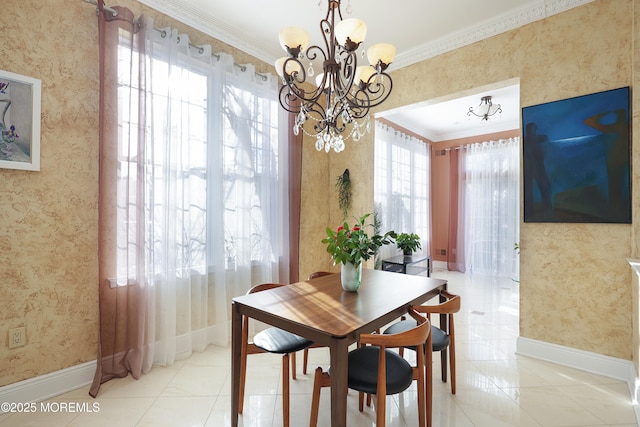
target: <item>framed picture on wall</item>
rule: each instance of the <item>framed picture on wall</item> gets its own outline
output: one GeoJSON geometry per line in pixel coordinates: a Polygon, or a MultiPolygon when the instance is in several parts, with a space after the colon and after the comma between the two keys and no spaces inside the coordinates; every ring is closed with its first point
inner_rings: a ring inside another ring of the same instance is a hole
{"type": "Polygon", "coordinates": [[[618,89],[522,108],[523,142],[524,222],[609,223],[631,223],[630,129],[630,91],[628,86],[618,89]]]}
{"type": "Polygon", "coordinates": [[[5,71],[0,70],[0,168],[40,171],[40,124],[41,102],[41,80],[5,71]]]}

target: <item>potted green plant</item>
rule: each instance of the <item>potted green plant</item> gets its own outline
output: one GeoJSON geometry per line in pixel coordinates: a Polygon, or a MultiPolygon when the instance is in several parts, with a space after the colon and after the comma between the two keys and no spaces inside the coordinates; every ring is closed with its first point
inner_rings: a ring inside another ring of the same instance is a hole
{"type": "Polygon", "coordinates": [[[404,255],[410,255],[417,250],[421,248],[420,238],[417,234],[413,233],[399,233],[395,238],[398,249],[402,250],[404,255]]]}
{"type": "Polygon", "coordinates": [[[335,230],[328,227],[326,230],[327,236],[321,242],[327,245],[327,251],[331,256],[335,264],[342,264],[341,269],[343,289],[356,292],[360,285],[362,270],[362,262],[367,260],[374,256],[377,250],[382,246],[392,242],[393,232],[389,232],[383,235],[381,235],[374,231],[372,235],[367,234],[365,227],[373,227],[373,224],[365,224],[366,219],[372,214],[365,214],[359,218],[358,222],[354,226],[350,227],[346,222],[335,230]]]}

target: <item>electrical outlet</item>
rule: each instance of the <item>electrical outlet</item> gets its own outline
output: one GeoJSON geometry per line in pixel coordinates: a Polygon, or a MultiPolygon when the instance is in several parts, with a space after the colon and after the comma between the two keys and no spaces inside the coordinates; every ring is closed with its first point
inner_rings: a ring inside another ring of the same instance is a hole
{"type": "Polygon", "coordinates": [[[13,348],[20,347],[26,345],[26,327],[20,327],[14,328],[9,330],[9,348],[13,348]]]}

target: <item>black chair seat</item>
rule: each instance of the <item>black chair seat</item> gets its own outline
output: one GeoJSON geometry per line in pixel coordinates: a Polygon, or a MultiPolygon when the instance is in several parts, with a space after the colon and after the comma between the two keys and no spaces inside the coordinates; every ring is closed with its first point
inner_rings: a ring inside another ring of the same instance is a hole
{"type": "MultiPolygon", "coordinates": [[[[441,351],[449,346],[450,342],[449,336],[439,328],[433,325],[431,326],[432,346],[432,350],[435,352],[441,351]]],[[[417,322],[413,320],[403,320],[394,324],[385,330],[383,334],[393,334],[403,332],[416,327],[417,322]]],[[[413,350],[415,350],[415,347],[407,347],[413,350]]]]}
{"type": "MultiPolygon", "coordinates": [[[[348,388],[370,394],[376,394],[377,390],[377,378],[379,354],[379,347],[371,346],[365,346],[352,351],[348,355],[348,388]]],[[[413,369],[407,361],[396,353],[386,350],[386,365],[387,395],[397,394],[407,389],[411,384],[413,380],[413,369]]]]}
{"type": "Polygon", "coordinates": [[[268,352],[280,354],[284,354],[293,353],[304,349],[313,344],[313,342],[307,339],[275,327],[271,327],[256,334],[252,342],[258,347],[268,352]]]}

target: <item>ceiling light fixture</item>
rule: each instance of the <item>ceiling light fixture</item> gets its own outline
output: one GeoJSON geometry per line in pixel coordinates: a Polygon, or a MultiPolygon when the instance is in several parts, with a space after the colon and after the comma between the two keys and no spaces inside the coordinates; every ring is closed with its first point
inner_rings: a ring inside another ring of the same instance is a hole
{"type": "Polygon", "coordinates": [[[469,118],[471,114],[481,118],[481,121],[484,120],[488,121],[489,117],[497,113],[502,113],[501,106],[500,104],[492,104],[492,96],[483,96],[476,112],[473,108],[474,107],[470,107],[468,113],[469,118]]]}
{"type": "Polygon", "coordinates": [[[372,45],[366,53],[370,65],[358,66],[358,50],[366,35],[366,24],[358,18],[342,19],[341,0],[328,0],[328,10],[325,18],[319,22],[326,50],[316,45],[309,46],[309,35],[305,30],[295,27],[286,27],[279,32],[280,44],[288,55],[275,61],[275,67],[283,82],[279,96],[281,106],[287,111],[296,114],[293,130],[296,136],[301,129],[306,134],[316,138],[316,150],[329,152],[333,148],[336,153],[345,149],[344,142],[350,138],[357,142],[370,129],[369,110],[387,100],[392,88],[392,79],[386,72],[395,55],[395,46],[385,43],[372,45]],[[314,77],[313,61],[321,61],[323,71],[315,78],[315,86],[308,90],[307,76],[314,77]],[[310,61],[306,70],[302,62],[305,58],[310,61]]]}

